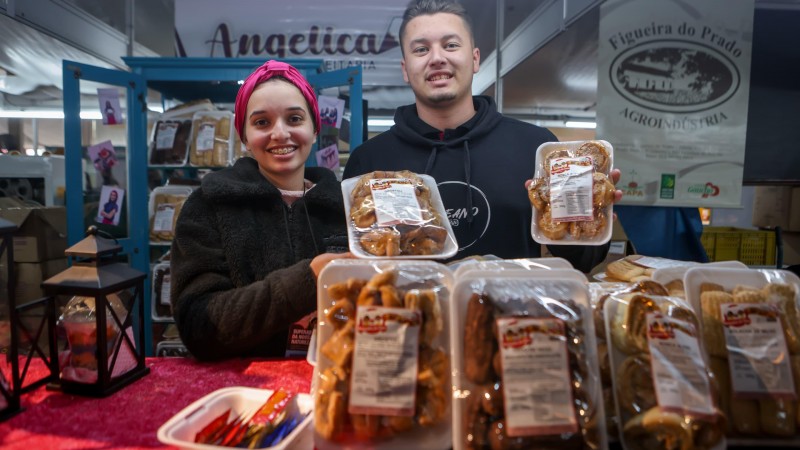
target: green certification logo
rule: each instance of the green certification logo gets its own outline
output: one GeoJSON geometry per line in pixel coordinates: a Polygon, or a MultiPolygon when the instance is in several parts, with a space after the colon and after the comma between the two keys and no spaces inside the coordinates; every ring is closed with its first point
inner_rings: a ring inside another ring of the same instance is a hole
{"type": "Polygon", "coordinates": [[[676,178],[674,174],[661,174],[660,193],[660,198],[665,199],[674,199],[675,183],[676,178]]]}

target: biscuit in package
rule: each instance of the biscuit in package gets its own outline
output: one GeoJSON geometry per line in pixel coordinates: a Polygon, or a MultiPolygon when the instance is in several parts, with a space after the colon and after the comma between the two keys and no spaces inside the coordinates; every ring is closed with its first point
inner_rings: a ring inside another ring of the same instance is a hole
{"type": "Polygon", "coordinates": [[[365,448],[400,449],[415,448],[447,449],[450,445],[451,383],[449,348],[449,323],[445,306],[452,283],[452,276],[446,266],[428,261],[333,261],[320,274],[318,286],[318,315],[319,319],[317,357],[314,380],[315,408],[315,446],[320,449],[365,448]]]}
{"type": "Polygon", "coordinates": [[[796,446],[800,443],[798,416],[800,380],[800,326],[798,320],[798,290],[800,279],[791,272],[781,270],[730,268],[702,266],[687,270],[684,280],[687,297],[701,317],[702,332],[711,369],[719,383],[719,404],[729,418],[727,432],[731,444],[742,438],[770,438],[775,442],[796,446]]]}
{"type": "Polygon", "coordinates": [[[532,237],[540,244],[573,245],[577,242],[583,245],[602,245],[610,240],[615,187],[608,176],[613,165],[613,147],[605,140],[592,141],[548,142],[539,146],[536,153],[536,166],[533,180],[528,189],[529,200],[533,206],[532,237]]]}
{"type": "Polygon", "coordinates": [[[688,303],[679,298],[636,293],[632,294],[614,294],[605,302],[604,311],[608,342],[616,411],[620,426],[619,435],[624,449],[724,449],[725,445],[726,416],[718,406],[716,397],[717,385],[702,350],[699,322],[688,303]]]}
{"type": "Polygon", "coordinates": [[[342,181],[342,187],[348,221],[349,238],[351,251],[357,256],[367,258],[400,258],[415,259],[448,258],[456,253],[457,245],[434,180],[430,176],[404,171],[377,171],[342,181]]]}
{"type": "Polygon", "coordinates": [[[539,448],[562,448],[593,449],[606,447],[602,394],[595,350],[594,331],[588,308],[588,293],[584,282],[574,279],[554,278],[545,271],[477,272],[466,274],[457,280],[451,304],[451,316],[457,340],[453,340],[454,390],[459,393],[454,407],[454,449],[539,448]]]}

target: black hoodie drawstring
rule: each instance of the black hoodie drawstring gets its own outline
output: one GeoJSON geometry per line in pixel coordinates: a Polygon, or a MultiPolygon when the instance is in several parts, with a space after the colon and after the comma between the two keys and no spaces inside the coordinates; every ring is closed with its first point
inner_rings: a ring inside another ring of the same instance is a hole
{"type": "Polygon", "coordinates": [[[473,207],[471,187],[471,159],[469,150],[468,141],[464,139],[464,161],[465,177],[465,181],[467,185],[467,222],[469,227],[471,227],[473,220],[473,215],[472,211],[473,207]]]}
{"type": "Polygon", "coordinates": [[[434,145],[425,167],[424,174],[428,175],[434,164],[435,160],[437,156],[438,149],[438,145],[434,145]]]}
{"type": "MultiPolygon", "coordinates": [[[[320,253],[314,233],[305,199],[306,188],[304,183],[303,196],[297,201],[301,201],[303,206],[307,225],[310,233],[313,246],[315,251],[315,255],[319,255],[320,253]]],[[[296,256],[293,247],[287,211],[290,207],[284,203],[282,206],[285,228],[287,235],[287,239],[291,255],[291,260],[295,261],[296,256]]]]}

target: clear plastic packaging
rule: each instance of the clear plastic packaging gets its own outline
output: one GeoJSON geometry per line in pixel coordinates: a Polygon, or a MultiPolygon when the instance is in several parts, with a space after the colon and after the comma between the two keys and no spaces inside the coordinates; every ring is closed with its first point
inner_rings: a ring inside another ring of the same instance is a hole
{"type": "Polygon", "coordinates": [[[149,166],[167,166],[172,167],[183,166],[187,163],[191,141],[192,129],[192,115],[198,111],[214,111],[214,106],[207,98],[179,105],[163,113],[154,125],[151,132],[149,151],[149,166]]]}
{"type": "MultiPolygon", "coordinates": [[[[691,267],[698,267],[698,264],[656,268],[652,274],[652,279],[657,282],[665,286],[669,292],[670,296],[686,298],[685,292],[684,279],[685,274],[691,267]]],[[[710,267],[748,268],[745,264],[738,261],[722,261],[718,262],[712,262],[704,264],[703,266],[710,267]]]]}
{"type": "Polygon", "coordinates": [[[541,258],[499,259],[495,260],[465,260],[455,269],[454,276],[457,279],[466,273],[475,270],[495,270],[514,269],[531,270],[542,269],[546,270],[557,269],[573,269],[573,266],[565,259],[557,257],[543,257],[541,258]]]}
{"type": "MultiPolygon", "coordinates": [[[[162,443],[180,448],[194,450],[224,448],[220,446],[196,443],[195,436],[215,418],[230,409],[230,417],[238,417],[254,411],[265,403],[274,391],[270,390],[245,387],[227,387],[213,392],[199,399],[177,413],[160,427],[157,432],[157,438],[162,443]]],[[[295,394],[285,409],[289,415],[305,415],[304,419],[285,437],[278,444],[268,448],[279,450],[290,448],[310,448],[310,431],[309,426],[312,420],[313,399],[309,394],[295,394]]]]}
{"type": "Polygon", "coordinates": [[[719,383],[720,407],[729,417],[728,437],[731,444],[748,444],[748,438],[775,445],[800,446],[797,409],[800,390],[800,322],[798,318],[798,293],[800,289],[800,279],[789,271],[770,269],[742,269],[701,266],[692,268],[686,272],[684,279],[688,300],[701,317],[700,323],[711,370],[719,383]]]}
{"type": "Polygon", "coordinates": [[[379,261],[351,260],[331,262],[320,274],[318,284],[318,304],[317,353],[312,390],[315,395],[314,444],[317,449],[448,449],[451,444],[451,407],[452,395],[449,350],[449,311],[447,306],[452,288],[452,274],[446,266],[430,261],[379,261]]]}
{"type": "Polygon", "coordinates": [[[725,448],[726,418],[717,405],[714,379],[709,369],[700,338],[699,321],[688,303],[679,298],[636,293],[624,295],[613,295],[604,303],[604,312],[611,371],[620,439],[624,450],[630,450],[667,448],[704,450],[725,448]]]}
{"type": "Polygon", "coordinates": [[[194,188],[186,186],[164,186],[153,189],[150,195],[149,202],[150,242],[154,244],[163,243],[169,243],[174,237],[176,223],[183,204],[192,192],[194,188]]]}
{"type": "Polygon", "coordinates": [[[601,387],[596,356],[593,325],[590,317],[587,283],[573,279],[556,277],[553,271],[515,271],[472,271],[457,280],[451,302],[454,402],[453,449],[525,448],[607,448],[601,387]]]}
{"type": "Polygon", "coordinates": [[[233,126],[234,114],[229,111],[200,111],[194,113],[192,119],[192,130],[190,144],[189,163],[194,166],[205,167],[225,167],[231,164],[233,148],[235,144],[235,130],[233,126]]]}
{"type": "Polygon", "coordinates": [[[378,171],[341,181],[348,223],[349,245],[352,253],[360,258],[379,259],[391,258],[398,259],[446,259],[456,254],[458,247],[435,181],[431,176],[414,174],[409,171],[378,171]]]}
{"type": "MultiPolygon", "coordinates": [[[[58,325],[64,328],[69,348],[59,354],[61,378],[71,381],[90,384],[96,382],[98,377],[98,335],[96,313],[96,301],[94,297],[75,296],[70,299],[58,321],[58,325]]],[[[107,294],[106,299],[110,308],[106,308],[106,328],[105,332],[106,346],[105,352],[108,357],[108,368],[112,370],[111,378],[115,378],[135,367],[136,361],[127,341],[123,341],[119,349],[119,356],[115,358],[114,352],[122,335],[121,330],[112,315],[111,308],[121,324],[125,323],[128,313],[125,303],[117,294],[107,294]],[[118,359],[112,367],[113,359],[118,359]]],[[[126,332],[133,343],[132,328],[129,327],[126,332]]]]}
{"type": "Polygon", "coordinates": [[[152,320],[161,321],[169,321],[173,320],[171,308],[170,297],[171,280],[170,277],[170,262],[154,264],[152,271],[151,314],[152,320]]]}
{"type": "Polygon", "coordinates": [[[550,142],[542,143],[536,150],[536,165],[532,182],[527,191],[533,208],[533,218],[530,232],[537,243],[552,245],[602,245],[610,240],[612,232],[613,207],[615,188],[609,177],[613,164],[613,147],[605,140],[550,142]]]}

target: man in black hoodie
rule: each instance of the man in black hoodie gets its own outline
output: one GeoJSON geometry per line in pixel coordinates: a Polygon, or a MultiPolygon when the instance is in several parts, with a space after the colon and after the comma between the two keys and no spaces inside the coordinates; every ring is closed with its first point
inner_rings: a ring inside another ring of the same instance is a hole
{"type": "MultiPolygon", "coordinates": [[[[456,259],[472,255],[492,254],[504,258],[539,257],[541,247],[531,237],[532,209],[524,186],[534,173],[536,149],[541,143],[558,140],[550,131],[500,114],[493,99],[487,96],[471,96],[472,77],[479,70],[480,52],[475,46],[469,19],[463,7],[452,0],[412,0],[405,12],[400,29],[400,39],[403,58],[401,65],[404,78],[415,94],[415,104],[396,109],[393,127],[354,150],[345,167],[344,177],[349,178],[376,170],[409,170],[430,175],[436,180],[450,221],[459,245],[456,259]]],[[[598,246],[549,246],[551,252],[570,261],[577,269],[587,272],[604,259],[609,245],[598,246]]],[[[615,182],[620,176],[616,170],[612,175],[615,182]]],[[[622,196],[617,190],[616,201],[622,196]]]]}

